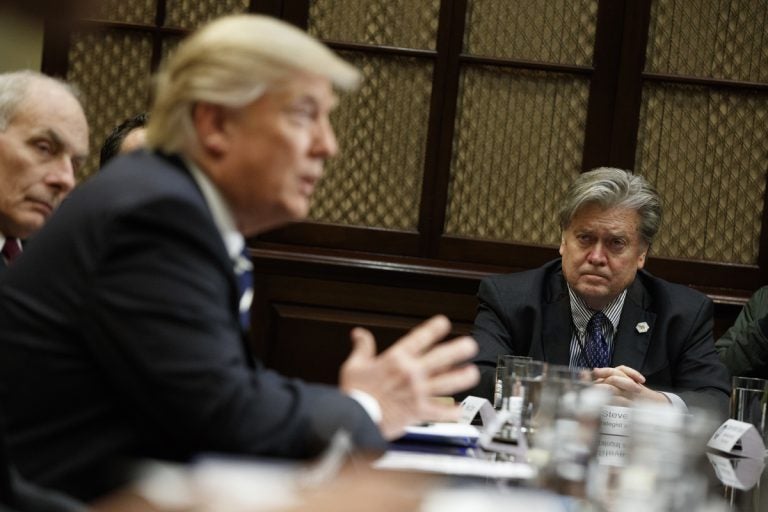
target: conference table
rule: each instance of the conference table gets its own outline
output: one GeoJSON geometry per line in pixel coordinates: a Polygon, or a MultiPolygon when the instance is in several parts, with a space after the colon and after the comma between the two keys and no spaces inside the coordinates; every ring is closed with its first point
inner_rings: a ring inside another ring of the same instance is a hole
{"type": "MultiPolygon", "coordinates": [[[[93,504],[95,512],[243,512],[264,511],[287,512],[405,511],[442,512],[486,510],[510,510],[552,512],[627,510],[626,498],[616,494],[622,479],[635,478],[634,488],[641,488],[642,475],[634,474],[628,477],[628,468],[621,462],[626,455],[625,438],[603,434],[600,441],[590,489],[583,487],[569,488],[526,473],[514,458],[476,448],[462,451],[429,443],[393,443],[385,456],[423,454],[425,460],[437,461],[441,456],[478,459],[499,467],[485,475],[476,470],[452,470],[448,462],[434,463],[434,471],[419,465],[397,469],[381,469],[382,456],[343,451],[309,463],[291,463],[258,459],[206,458],[188,466],[151,463],[136,485],[93,504]]],[[[744,464],[744,459],[706,450],[696,462],[695,472],[703,476],[694,492],[707,494],[707,511],[765,512],[768,508],[768,472],[765,468],[765,460],[744,464]],[[733,484],[736,476],[740,479],[734,486],[723,483],[722,478],[733,484]],[[735,468],[734,472],[723,471],[725,467],[735,468]]],[[[677,482],[656,482],[655,486],[677,485],[677,482]]],[[[640,505],[631,510],[654,511],[640,505]]],[[[679,510],[697,510],[685,504],[679,510]]]]}

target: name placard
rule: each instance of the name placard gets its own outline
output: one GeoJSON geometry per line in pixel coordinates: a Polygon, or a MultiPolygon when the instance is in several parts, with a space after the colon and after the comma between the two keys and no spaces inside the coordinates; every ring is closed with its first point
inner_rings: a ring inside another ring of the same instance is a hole
{"type": "Polygon", "coordinates": [[[627,407],[613,406],[604,406],[601,411],[601,433],[611,435],[626,436],[630,436],[631,418],[631,409],[627,407]]]}
{"type": "Polygon", "coordinates": [[[761,475],[764,467],[764,461],[759,459],[739,458],[730,458],[712,453],[707,453],[707,457],[714,469],[717,477],[724,485],[743,490],[748,490],[755,486],[761,475]]]}
{"type": "Polygon", "coordinates": [[[622,467],[626,466],[627,462],[627,457],[629,449],[629,438],[625,436],[612,435],[606,434],[601,434],[599,440],[597,451],[597,459],[600,464],[605,466],[622,467]]]}
{"type": "Polygon", "coordinates": [[[487,399],[475,396],[467,396],[461,403],[461,416],[458,422],[460,423],[469,424],[479,412],[484,426],[486,427],[493,422],[496,416],[496,412],[491,404],[487,399]]]}
{"type": "Polygon", "coordinates": [[[712,436],[707,444],[708,447],[724,452],[748,458],[757,459],[763,459],[765,454],[765,446],[759,433],[752,424],[738,421],[733,419],[729,419],[722,424],[712,436]]]}

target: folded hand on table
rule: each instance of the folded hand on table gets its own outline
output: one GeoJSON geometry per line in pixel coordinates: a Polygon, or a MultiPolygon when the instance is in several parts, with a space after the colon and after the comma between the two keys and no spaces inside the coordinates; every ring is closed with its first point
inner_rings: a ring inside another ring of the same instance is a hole
{"type": "Polygon", "coordinates": [[[382,419],[379,426],[385,438],[394,439],[402,434],[406,426],[425,421],[454,421],[460,417],[460,407],[435,398],[444,395],[451,395],[475,385],[479,379],[479,373],[476,367],[466,362],[477,353],[477,343],[471,337],[461,337],[442,343],[437,343],[450,333],[451,324],[445,316],[435,316],[416,327],[381,354],[377,355],[374,337],[367,329],[355,328],[351,334],[354,349],[340,370],[340,388],[345,391],[358,390],[370,394],[378,401],[382,411],[382,419]]]}
{"type": "Polygon", "coordinates": [[[634,401],[639,399],[651,401],[670,403],[669,399],[662,393],[652,390],[644,385],[646,379],[641,373],[634,369],[627,366],[622,365],[614,368],[594,368],[593,375],[596,385],[607,388],[613,393],[616,404],[619,405],[629,406],[634,401]]]}

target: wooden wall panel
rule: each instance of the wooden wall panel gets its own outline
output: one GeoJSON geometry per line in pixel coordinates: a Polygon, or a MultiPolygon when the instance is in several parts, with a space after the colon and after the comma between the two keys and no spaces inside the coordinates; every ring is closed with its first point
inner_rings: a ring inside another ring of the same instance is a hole
{"type": "MultiPolygon", "coordinates": [[[[349,331],[356,326],[363,326],[371,330],[377,338],[378,349],[382,351],[422,320],[439,313],[446,314],[453,322],[453,336],[470,333],[476,310],[475,293],[481,277],[489,272],[468,273],[463,271],[440,268],[426,268],[403,264],[361,266],[361,260],[346,260],[330,257],[301,260],[290,254],[255,250],[253,254],[256,274],[252,340],[255,355],[268,366],[286,375],[314,382],[337,384],[339,367],[350,352],[349,331]]],[[[715,301],[715,337],[721,335],[732,323],[741,308],[741,302],[728,300],[715,294],[709,294],[715,301]]]]}

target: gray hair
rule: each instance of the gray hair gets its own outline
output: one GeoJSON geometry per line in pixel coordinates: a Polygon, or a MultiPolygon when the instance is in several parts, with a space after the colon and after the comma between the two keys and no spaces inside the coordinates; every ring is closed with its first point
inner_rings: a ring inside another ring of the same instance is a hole
{"type": "Polygon", "coordinates": [[[639,231],[645,242],[650,246],[660,227],[662,218],[662,207],[661,200],[657,192],[643,177],[621,169],[606,167],[602,167],[591,171],[583,173],[573,182],[566,193],[566,197],[560,212],[560,226],[563,231],[567,229],[574,217],[580,209],[589,204],[596,204],[603,208],[625,208],[637,211],[640,217],[639,231]]]}
{"type": "Polygon", "coordinates": [[[0,131],[4,131],[8,126],[17,112],[19,107],[27,97],[32,86],[38,83],[45,83],[52,84],[63,89],[69,93],[80,103],[80,93],[75,87],[59,79],[48,76],[36,71],[28,70],[22,70],[4,73],[0,73],[0,131]]]}
{"type": "Polygon", "coordinates": [[[358,84],[361,75],[354,67],[341,59],[320,42],[292,25],[266,16],[243,14],[222,17],[206,25],[183,41],[162,67],[155,80],[155,99],[147,129],[147,144],[168,153],[195,151],[199,146],[192,118],[193,106],[200,101],[231,108],[241,108],[255,100],[271,85],[293,72],[304,71],[326,77],[341,89],[351,89],[358,84]]]}

